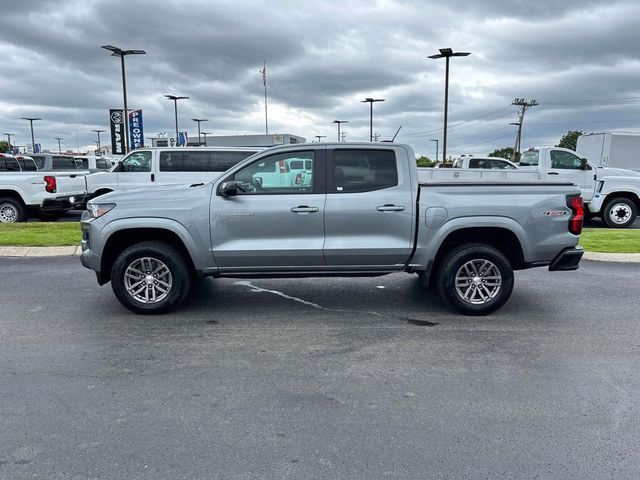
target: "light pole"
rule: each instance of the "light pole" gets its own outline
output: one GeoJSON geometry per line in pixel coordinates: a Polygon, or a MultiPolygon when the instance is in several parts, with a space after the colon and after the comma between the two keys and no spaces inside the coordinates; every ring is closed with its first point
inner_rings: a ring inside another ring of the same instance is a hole
{"type": "Polygon", "coordinates": [[[202,119],[192,118],[193,121],[197,122],[198,126],[198,144],[200,147],[201,143],[201,133],[200,126],[201,122],[205,122],[209,120],[207,119],[202,119]]]}
{"type": "Polygon", "coordinates": [[[97,133],[97,139],[96,144],[97,142],[97,149],[99,153],[101,150],[100,134],[101,132],[105,132],[107,130],[96,129],[90,130],[96,133],[97,133]]]}
{"type": "Polygon", "coordinates": [[[59,154],[61,154],[61,140],[64,138],[58,137],[52,137],[58,141],[59,154]]]}
{"type": "Polygon", "coordinates": [[[202,132],[202,134],[204,137],[204,145],[206,148],[207,144],[207,135],[209,135],[212,133],[210,132],[202,132]]]}
{"type": "Polygon", "coordinates": [[[436,160],[435,158],[436,164],[438,161],[438,150],[439,150],[438,146],[439,140],[437,139],[432,139],[429,141],[436,142],[436,151],[435,149],[436,156],[436,160]]]}
{"type": "Polygon", "coordinates": [[[326,138],[326,135],[317,135],[314,137],[318,139],[318,143],[320,143],[322,138],[326,138]]]}
{"type": "Polygon", "coordinates": [[[454,56],[458,56],[462,57],[470,55],[470,52],[455,52],[450,48],[439,49],[440,53],[428,57],[432,59],[446,58],[445,89],[444,116],[443,150],[443,162],[446,162],[447,134],[448,105],[448,96],[449,74],[449,68],[450,58],[454,56]]]}
{"type": "Polygon", "coordinates": [[[189,99],[189,97],[187,96],[180,96],[165,94],[164,96],[174,102],[175,122],[176,146],[178,146],[179,142],[178,134],[179,134],[178,120],[177,109],[177,101],[183,99],[189,99]]]}
{"type": "Polygon", "coordinates": [[[382,102],[386,100],[384,99],[376,99],[372,98],[368,97],[370,98],[364,98],[366,99],[360,102],[363,103],[369,103],[370,105],[370,142],[373,142],[373,126],[372,128],[373,122],[373,103],[376,102],[382,102]]]}
{"type": "Polygon", "coordinates": [[[7,136],[7,137],[9,152],[10,154],[11,152],[11,137],[15,135],[13,134],[8,133],[4,133],[2,134],[7,136]]]}
{"type": "Polygon", "coordinates": [[[126,86],[125,63],[124,58],[128,55],[141,55],[147,53],[143,50],[124,50],[111,45],[109,45],[100,47],[112,52],[111,56],[119,57],[121,61],[121,68],[123,92],[124,108],[124,150],[125,154],[128,153],[129,147],[129,138],[128,115],[127,97],[126,86]]]}
{"type": "Polygon", "coordinates": [[[35,142],[34,137],[33,122],[35,121],[42,120],[41,118],[31,117],[22,117],[22,119],[28,120],[30,123],[31,134],[32,142],[32,153],[35,153],[35,142]]]}
{"type": "Polygon", "coordinates": [[[340,142],[341,140],[341,124],[346,123],[348,123],[348,121],[334,120],[333,123],[337,124],[337,141],[340,142]]]}

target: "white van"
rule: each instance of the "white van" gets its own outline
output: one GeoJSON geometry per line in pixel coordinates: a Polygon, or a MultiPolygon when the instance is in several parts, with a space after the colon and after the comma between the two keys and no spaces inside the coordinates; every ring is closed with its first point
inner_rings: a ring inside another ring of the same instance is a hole
{"type": "Polygon", "coordinates": [[[87,175],[87,189],[89,198],[95,197],[116,190],[175,184],[206,183],[218,178],[222,173],[246,158],[265,149],[260,147],[195,147],[191,148],[183,147],[156,147],[136,149],[130,153],[120,161],[108,172],[98,172],[87,175]]]}

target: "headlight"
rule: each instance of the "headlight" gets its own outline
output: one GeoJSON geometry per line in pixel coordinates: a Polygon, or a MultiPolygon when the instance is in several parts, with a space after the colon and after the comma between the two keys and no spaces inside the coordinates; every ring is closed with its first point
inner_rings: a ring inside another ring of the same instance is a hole
{"type": "Polygon", "coordinates": [[[102,216],[108,212],[117,205],[113,203],[95,203],[89,202],[87,205],[87,210],[89,213],[90,218],[98,218],[102,216]]]}

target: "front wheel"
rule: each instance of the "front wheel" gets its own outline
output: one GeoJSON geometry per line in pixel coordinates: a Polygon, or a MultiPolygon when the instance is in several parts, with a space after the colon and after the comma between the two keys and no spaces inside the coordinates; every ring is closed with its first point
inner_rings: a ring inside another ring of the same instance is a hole
{"type": "Polygon", "coordinates": [[[611,228],[625,228],[631,225],[636,220],[637,210],[635,203],[629,199],[621,197],[612,199],[605,204],[602,214],[602,219],[607,226],[611,228]]]}
{"type": "Polygon", "coordinates": [[[123,306],[132,311],[139,314],[159,314],[167,312],[179,304],[187,295],[190,289],[192,276],[190,269],[182,253],[171,246],[161,242],[143,242],[131,246],[118,255],[112,267],[111,278],[113,292],[123,306]]]}
{"type": "Polygon", "coordinates": [[[440,264],[437,273],[437,283],[439,294],[446,304],[464,314],[471,315],[484,315],[494,312],[505,304],[510,297],[513,287],[513,270],[509,261],[503,253],[496,248],[483,244],[464,244],[448,252],[440,264]]]}

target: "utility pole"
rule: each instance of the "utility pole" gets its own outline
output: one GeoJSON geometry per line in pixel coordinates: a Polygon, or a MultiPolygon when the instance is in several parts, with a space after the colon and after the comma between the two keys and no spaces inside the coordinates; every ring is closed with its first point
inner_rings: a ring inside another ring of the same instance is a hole
{"type": "Polygon", "coordinates": [[[263,69],[263,70],[260,71],[262,74],[264,89],[264,99],[265,119],[265,134],[268,135],[268,117],[267,94],[267,85],[266,64],[266,60],[264,60],[263,69]]]}
{"type": "Polygon", "coordinates": [[[345,142],[345,140],[347,133],[345,132],[341,132],[340,136],[340,140],[341,142],[345,142]]]}
{"type": "Polygon", "coordinates": [[[377,133],[373,135],[373,141],[377,143],[380,136],[381,135],[377,133]]]}
{"type": "Polygon", "coordinates": [[[532,100],[528,101],[523,98],[515,98],[511,104],[518,107],[519,118],[518,122],[513,124],[518,126],[518,130],[517,130],[514,148],[514,152],[512,161],[518,162],[520,158],[521,139],[522,131],[523,121],[526,110],[539,104],[536,100],[532,100]]]}

